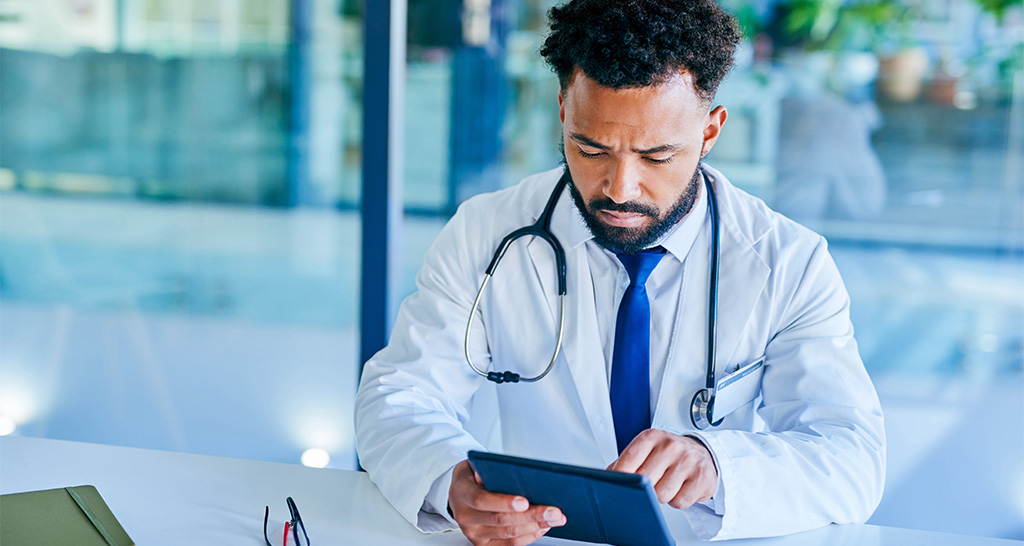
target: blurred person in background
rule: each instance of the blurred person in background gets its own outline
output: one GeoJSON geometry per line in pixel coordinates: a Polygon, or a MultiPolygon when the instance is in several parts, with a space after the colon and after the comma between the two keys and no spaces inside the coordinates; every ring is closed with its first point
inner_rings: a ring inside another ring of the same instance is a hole
{"type": "Polygon", "coordinates": [[[885,173],[871,141],[872,133],[882,125],[881,117],[870,95],[870,85],[878,73],[878,60],[870,53],[861,52],[836,55],[829,51],[830,42],[839,38],[840,17],[848,17],[838,7],[810,9],[804,5],[775,4],[765,31],[790,83],[790,90],[781,105],[774,208],[788,217],[809,225],[824,219],[869,220],[878,216],[884,209],[887,191],[885,173]],[[805,35],[790,28],[793,18],[814,14],[815,25],[825,21],[832,12],[836,19],[830,32],[814,41],[814,28],[805,35]]]}

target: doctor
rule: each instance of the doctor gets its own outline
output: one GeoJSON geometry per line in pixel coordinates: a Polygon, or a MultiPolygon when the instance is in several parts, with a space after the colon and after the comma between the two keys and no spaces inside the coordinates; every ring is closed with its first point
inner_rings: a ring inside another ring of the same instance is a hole
{"type": "Polygon", "coordinates": [[[880,405],[859,356],[849,317],[849,299],[823,238],[774,212],[701,161],[715,143],[728,117],[725,107],[713,105],[714,92],[730,66],[738,35],[734,21],[709,0],[573,0],[550,11],[552,31],[540,52],[558,75],[565,166],[527,178],[512,188],[468,199],[438,236],[417,278],[418,290],[403,303],[389,345],[366,363],[356,401],[357,450],[372,480],[403,516],[426,533],[460,528],[474,544],[528,544],[566,520],[558,509],[483,490],[465,459],[468,450],[485,448],[467,429],[476,393],[488,382],[470,368],[463,353],[467,319],[494,250],[508,233],[536,222],[563,176],[567,189],[556,193],[549,229],[566,253],[567,289],[563,307],[559,300],[555,258],[550,246],[536,236],[517,240],[508,250],[477,307],[467,349],[478,368],[536,376],[545,369],[558,342],[560,311],[566,313],[561,351],[542,380],[496,385],[501,451],[516,455],[649,475],[660,500],[687,519],[696,537],[711,539],[780,535],[834,523],[865,522],[881,498],[885,445],[880,405]],[[710,212],[716,203],[720,236],[715,375],[720,383],[737,369],[755,369],[714,413],[717,425],[700,431],[691,419],[691,399],[705,385],[713,224],[710,212]]]}

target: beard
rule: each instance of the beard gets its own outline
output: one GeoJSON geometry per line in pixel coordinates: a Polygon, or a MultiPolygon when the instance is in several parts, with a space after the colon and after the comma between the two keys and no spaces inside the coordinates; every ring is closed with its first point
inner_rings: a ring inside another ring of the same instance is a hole
{"type": "Polygon", "coordinates": [[[606,249],[616,254],[633,254],[648,248],[657,241],[690,212],[698,196],[701,178],[699,161],[686,188],[676,201],[664,215],[657,207],[636,202],[617,203],[606,197],[597,198],[587,203],[576,187],[569,170],[563,149],[562,153],[564,170],[571,196],[586,225],[597,243],[606,249]],[[601,210],[640,214],[653,218],[654,222],[645,227],[629,228],[608,225],[598,219],[597,214],[601,210]]]}

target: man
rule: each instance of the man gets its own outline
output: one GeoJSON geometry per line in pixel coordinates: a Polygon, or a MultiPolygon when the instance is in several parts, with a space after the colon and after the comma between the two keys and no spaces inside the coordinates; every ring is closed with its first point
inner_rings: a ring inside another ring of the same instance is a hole
{"type": "MultiPolygon", "coordinates": [[[[565,166],[527,178],[513,188],[468,199],[437,238],[417,278],[418,291],[404,302],[389,344],[366,364],[356,403],[357,449],[371,478],[400,513],[425,532],[460,528],[474,544],[528,544],[566,520],[555,507],[530,506],[526,499],[486,492],[466,461],[466,451],[484,446],[466,430],[474,395],[487,381],[469,367],[462,352],[467,320],[492,252],[508,233],[537,221],[558,181],[565,176],[569,186],[553,207],[550,229],[566,253],[565,331],[561,353],[544,379],[496,386],[502,451],[517,455],[648,475],[668,515],[683,514],[697,537],[718,539],[785,534],[829,524],[865,521],[879,501],[884,477],[884,436],[879,402],[858,355],[848,312],[849,300],[823,238],[778,215],[700,162],[722,131],[728,112],[711,104],[739,38],[734,22],[710,0],[574,0],[550,12],[552,31],[540,52],[558,75],[565,166]],[[705,175],[715,191],[720,230],[716,378],[763,358],[759,390],[714,414],[718,426],[698,431],[690,417],[692,395],[705,386],[712,226],[705,175]]],[[[556,344],[560,312],[553,252],[542,239],[526,238],[510,246],[477,308],[469,349],[478,367],[533,376],[543,371],[556,344]]]]}

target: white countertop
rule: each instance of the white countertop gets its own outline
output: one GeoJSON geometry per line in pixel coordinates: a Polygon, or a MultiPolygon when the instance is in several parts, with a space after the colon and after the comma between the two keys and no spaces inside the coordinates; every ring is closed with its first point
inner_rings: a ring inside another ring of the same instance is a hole
{"type": "MultiPolygon", "coordinates": [[[[313,545],[347,544],[398,545],[468,545],[468,541],[458,532],[425,536],[399,516],[390,506],[365,473],[197,455],[23,437],[1,437],[0,442],[0,494],[82,485],[95,485],[129,535],[140,545],[186,544],[263,545],[263,515],[265,506],[271,507],[271,537],[279,537],[288,513],[285,498],[294,497],[313,545]]],[[[728,542],[736,545],[818,546],[926,545],[931,546],[964,545],[981,546],[1018,545],[1022,542],[865,525],[833,526],[785,537],[728,542]]],[[[679,544],[701,544],[684,528],[669,521],[679,544]]],[[[584,544],[576,542],[543,538],[535,545],[584,544]]]]}

